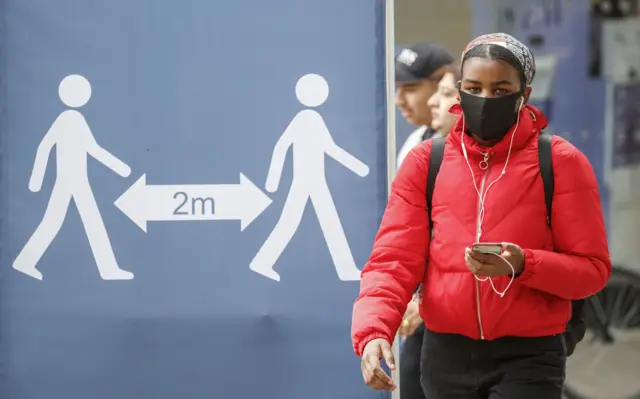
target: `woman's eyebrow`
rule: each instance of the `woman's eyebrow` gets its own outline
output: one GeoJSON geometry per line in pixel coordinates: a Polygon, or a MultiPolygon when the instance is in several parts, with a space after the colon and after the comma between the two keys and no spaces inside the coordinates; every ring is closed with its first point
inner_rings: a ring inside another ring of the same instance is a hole
{"type": "Polygon", "coordinates": [[[507,80],[501,80],[493,83],[494,86],[505,85],[509,85],[514,84],[511,81],[507,80]]]}
{"type": "Polygon", "coordinates": [[[480,81],[469,79],[464,79],[464,81],[465,83],[476,84],[480,85],[481,83],[480,81]]]}

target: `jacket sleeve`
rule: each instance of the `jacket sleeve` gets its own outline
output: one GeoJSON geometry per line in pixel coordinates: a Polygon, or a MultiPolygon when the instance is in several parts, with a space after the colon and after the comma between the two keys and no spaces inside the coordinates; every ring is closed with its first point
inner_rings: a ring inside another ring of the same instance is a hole
{"type": "Polygon", "coordinates": [[[383,338],[392,343],[401,322],[408,303],[424,275],[430,239],[430,232],[426,201],[426,186],[428,161],[431,145],[430,141],[426,141],[412,150],[404,160],[392,185],[389,199],[374,244],[371,255],[361,274],[360,293],[354,304],[352,320],[352,341],[356,355],[361,356],[365,345],[373,339],[383,338]]]}
{"type": "Polygon", "coordinates": [[[525,263],[523,272],[518,279],[521,284],[567,299],[581,299],[592,295],[603,289],[611,273],[611,263],[598,187],[594,172],[587,158],[571,144],[559,138],[553,144],[554,178],[555,182],[551,225],[554,248],[554,252],[542,250],[524,249],[525,263]]]}

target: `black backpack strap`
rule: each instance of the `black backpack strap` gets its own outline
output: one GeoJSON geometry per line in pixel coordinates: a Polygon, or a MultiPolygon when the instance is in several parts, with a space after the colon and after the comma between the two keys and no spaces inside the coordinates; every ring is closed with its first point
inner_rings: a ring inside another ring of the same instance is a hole
{"type": "Polygon", "coordinates": [[[551,225],[552,206],[554,190],[554,173],[552,159],[552,138],[553,136],[542,131],[539,136],[538,141],[538,152],[541,176],[543,181],[547,214],[547,221],[548,225],[551,225]]]}
{"type": "MultiPolygon", "coordinates": [[[[426,187],[426,196],[428,217],[431,231],[433,231],[433,225],[431,215],[433,194],[436,180],[443,160],[446,138],[442,137],[431,138],[432,143],[428,171],[426,187]]],[[[415,293],[418,293],[422,284],[421,282],[416,289],[415,293]]]]}
{"type": "MultiPolygon", "coordinates": [[[[543,180],[547,213],[547,223],[551,225],[552,206],[554,189],[554,173],[552,161],[552,135],[541,131],[538,141],[538,150],[541,175],[543,180]]],[[[585,336],[587,323],[586,318],[585,299],[571,301],[572,308],[571,317],[567,324],[565,333],[563,335],[567,356],[571,355],[574,351],[577,345],[585,336]]]]}
{"type": "Polygon", "coordinates": [[[430,225],[432,229],[432,221],[431,216],[433,195],[436,179],[440,169],[443,160],[446,138],[442,137],[432,138],[432,144],[428,172],[426,188],[427,198],[427,208],[430,225]]]}

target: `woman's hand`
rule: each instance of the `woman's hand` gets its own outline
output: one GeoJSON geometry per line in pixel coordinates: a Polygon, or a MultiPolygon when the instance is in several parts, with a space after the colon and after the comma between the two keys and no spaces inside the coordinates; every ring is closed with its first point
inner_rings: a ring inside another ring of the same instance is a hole
{"type": "Polygon", "coordinates": [[[387,364],[391,370],[395,370],[395,362],[390,343],[380,337],[379,339],[374,339],[367,343],[363,351],[361,362],[361,370],[365,383],[370,387],[377,390],[393,391],[396,387],[391,377],[385,373],[380,364],[380,359],[384,358],[387,364]]]}
{"type": "Polygon", "coordinates": [[[524,254],[522,249],[517,245],[510,243],[502,243],[503,251],[501,255],[487,254],[480,253],[473,251],[469,248],[465,248],[465,257],[466,265],[470,271],[479,277],[493,277],[510,275],[515,272],[515,276],[523,272],[524,266],[524,254]],[[513,266],[513,271],[509,265],[513,266]]]}

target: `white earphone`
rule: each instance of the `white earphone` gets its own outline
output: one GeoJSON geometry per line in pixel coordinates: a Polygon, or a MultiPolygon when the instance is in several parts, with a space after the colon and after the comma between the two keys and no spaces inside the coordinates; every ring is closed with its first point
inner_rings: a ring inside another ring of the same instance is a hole
{"type": "MultiPolygon", "coordinates": [[[[490,188],[496,183],[505,175],[512,149],[513,141],[519,125],[520,114],[525,102],[524,97],[521,97],[520,105],[518,108],[517,120],[511,136],[509,148],[504,166],[499,176],[488,185],[484,193],[481,193],[477,185],[473,170],[470,164],[464,140],[465,130],[465,121],[463,116],[463,122],[461,136],[463,155],[471,173],[471,176],[475,190],[478,196],[480,204],[480,208],[478,218],[478,224],[476,240],[479,243],[482,233],[482,228],[485,212],[485,200],[490,188]]],[[[503,260],[510,267],[512,272],[510,281],[503,292],[498,291],[490,277],[481,278],[477,276],[473,276],[479,281],[484,282],[489,281],[495,293],[501,297],[505,297],[504,296],[512,284],[515,277],[515,269],[511,263],[501,255],[493,254],[503,260]]],[[[484,169],[488,168],[488,163],[487,165],[484,169]]]]}

